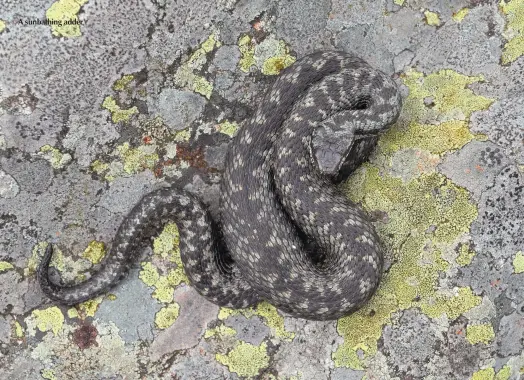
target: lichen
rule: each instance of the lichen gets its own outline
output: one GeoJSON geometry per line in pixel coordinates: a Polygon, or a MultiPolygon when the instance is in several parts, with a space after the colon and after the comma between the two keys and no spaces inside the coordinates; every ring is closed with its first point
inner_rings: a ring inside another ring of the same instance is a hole
{"type": "Polygon", "coordinates": [[[511,367],[507,365],[506,365],[500,369],[495,376],[495,379],[493,380],[509,380],[511,375],[511,367]]]}
{"type": "MultiPolygon", "coordinates": [[[[40,258],[43,256],[43,252],[47,249],[48,242],[41,242],[36,244],[33,248],[32,253],[29,259],[28,258],[27,266],[24,270],[24,275],[29,276],[34,274],[40,262],[40,258]]],[[[60,250],[55,246],[53,250],[53,255],[51,259],[50,266],[57,268],[60,272],[64,270],[64,256],[61,250],[60,250]]]]}
{"type": "Polygon", "coordinates": [[[2,20],[0,20],[0,33],[1,33],[5,30],[6,26],[6,23],[2,20]]]}
{"type": "Polygon", "coordinates": [[[143,262],[142,264],[141,262],[142,269],[139,274],[139,278],[147,285],[150,286],[154,286],[158,280],[159,280],[160,276],[157,269],[154,267],[152,263],[148,262],[143,262]]]}
{"type": "Polygon", "coordinates": [[[63,326],[64,322],[64,316],[59,308],[55,306],[40,310],[35,310],[32,312],[30,317],[26,319],[26,324],[29,326],[36,326],[41,332],[52,331],[56,335],[59,333],[63,326]]]}
{"type": "Polygon", "coordinates": [[[402,149],[411,148],[423,149],[435,154],[441,154],[459,149],[476,137],[469,131],[468,124],[464,121],[452,120],[435,125],[430,124],[428,125],[411,122],[407,128],[403,128],[398,124],[394,127],[390,128],[380,140],[379,145],[385,154],[402,149]]]}
{"type": "Polygon", "coordinates": [[[122,91],[127,89],[129,84],[133,81],[134,77],[133,75],[123,75],[121,78],[116,81],[113,85],[113,90],[118,91],[122,91]]]}
{"type": "Polygon", "coordinates": [[[523,273],[524,271],[524,255],[522,251],[518,251],[515,255],[513,262],[514,273],[516,274],[523,273]]]}
{"type": "Polygon", "coordinates": [[[88,246],[84,251],[82,255],[82,256],[88,260],[93,264],[97,264],[101,262],[102,258],[106,255],[105,246],[103,242],[93,241],[88,244],[88,246]]]}
{"type": "Polygon", "coordinates": [[[131,148],[128,142],[125,143],[117,147],[116,149],[123,163],[123,170],[130,175],[144,170],[145,169],[153,169],[159,160],[159,155],[155,152],[156,146],[142,145],[137,148],[131,148]]]}
{"type": "Polygon", "coordinates": [[[99,305],[100,305],[104,298],[103,296],[98,296],[100,297],[93,298],[87,301],[83,302],[78,305],[78,309],[82,312],[83,315],[89,317],[93,317],[98,309],[99,305]]]}
{"type": "Polygon", "coordinates": [[[174,77],[176,86],[183,87],[202,95],[209,99],[213,90],[213,84],[211,83],[205,78],[195,73],[195,71],[201,70],[207,61],[207,54],[221,45],[221,44],[216,33],[212,33],[207,40],[202,43],[191,55],[188,60],[181,65],[177,70],[174,77]]]}
{"type": "Polygon", "coordinates": [[[59,37],[77,37],[81,36],[80,25],[76,23],[66,24],[66,22],[78,22],[78,14],[82,5],[84,5],[89,0],[58,0],[50,6],[50,7],[46,12],[47,19],[62,22],[59,24],[53,23],[51,26],[52,34],[59,37]]]}
{"type": "Polygon", "coordinates": [[[50,380],[57,380],[57,376],[56,378],[55,373],[52,369],[43,369],[41,373],[42,378],[50,380]]]}
{"type": "Polygon", "coordinates": [[[102,107],[110,112],[113,123],[127,122],[133,114],[138,114],[139,112],[137,107],[135,106],[129,109],[123,109],[116,103],[115,99],[111,96],[107,96],[102,103],[102,107]]]}
{"type": "Polygon", "coordinates": [[[482,369],[473,373],[471,380],[493,380],[495,375],[495,373],[494,369],[490,367],[491,368],[482,369]]]}
{"type": "MultiPolygon", "coordinates": [[[[365,361],[377,352],[377,342],[381,336],[384,325],[391,323],[391,315],[397,311],[417,307],[431,318],[447,317],[452,320],[481,303],[481,298],[475,295],[469,287],[451,289],[439,288],[439,274],[449,269],[455,263],[444,260],[443,253],[452,251],[468,232],[478,213],[468,191],[457,186],[444,176],[435,171],[420,170],[402,178],[393,177],[389,172],[390,158],[403,151],[426,151],[433,155],[442,155],[450,151],[458,149],[475,137],[469,132],[467,122],[472,112],[489,106],[493,100],[477,96],[465,86],[480,81],[482,77],[467,77],[449,70],[443,70],[433,74],[425,75],[411,71],[402,76],[410,91],[403,110],[404,116],[397,125],[381,137],[374,161],[362,165],[342,187],[352,200],[363,205],[368,212],[381,212],[388,216],[376,223],[376,228],[385,245],[393,254],[394,263],[385,275],[374,297],[359,311],[338,321],[337,328],[344,341],[333,354],[335,365],[363,370],[365,361]],[[411,121],[407,126],[402,119],[411,121]]],[[[458,260],[466,265],[465,252],[458,260]]]]}
{"type": "Polygon", "coordinates": [[[476,253],[475,252],[471,247],[469,244],[461,244],[459,248],[459,254],[456,259],[456,263],[461,266],[466,266],[470,264],[472,260],[476,253]]]}
{"type": "Polygon", "coordinates": [[[507,40],[502,55],[502,63],[507,64],[513,62],[519,57],[524,54],[524,0],[513,0],[511,1],[501,0],[499,4],[501,11],[506,15],[507,23],[503,35],[507,40]]]}
{"type": "Polygon", "coordinates": [[[259,374],[260,370],[266,368],[269,364],[269,358],[267,354],[267,346],[264,341],[259,347],[242,341],[226,355],[216,354],[216,360],[222,364],[228,367],[229,371],[237,374],[240,376],[253,377],[259,374]]]}
{"type": "Polygon", "coordinates": [[[189,140],[191,136],[191,132],[189,128],[186,128],[186,129],[179,131],[177,131],[174,135],[174,141],[178,142],[182,142],[187,141],[189,140]]]}
{"type": "Polygon", "coordinates": [[[0,261],[0,273],[4,271],[10,270],[15,268],[14,267],[11,263],[10,263],[6,261],[0,261]]]}
{"type": "Polygon", "coordinates": [[[404,4],[405,0],[394,0],[393,2],[398,5],[401,6],[404,4]]]}
{"type": "Polygon", "coordinates": [[[284,318],[279,314],[277,309],[272,305],[264,301],[259,303],[255,308],[251,307],[243,309],[232,309],[224,307],[220,308],[218,318],[220,320],[226,320],[229,316],[241,314],[248,318],[256,315],[262,318],[265,323],[271,330],[274,336],[290,341],[294,338],[295,334],[286,330],[284,326],[284,318]]]}
{"type": "Polygon", "coordinates": [[[430,121],[435,124],[433,121],[440,122],[451,120],[468,120],[473,112],[486,109],[495,101],[482,96],[476,95],[467,86],[473,83],[485,81],[482,76],[467,76],[457,73],[452,70],[443,70],[424,76],[424,74],[413,70],[411,70],[401,76],[404,83],[410,90],[408,97],[404,100],[403,113],[409,115],[410,119],[416,121],[424,123],[430,121]]]}
{"type": "Polygon", "coordinates": [[[426,10],[424,13],[426,19],[426,23],[429,25],[434,26],[438,26],[440,25],[440,21],[439,17],[437,13],[426,10]]]}
{"type": "Polygon", "coordinates": [[[466,329],[466,339],[472,344],[476,344],[481,343],[488,344],[495,338],[495,333],[492,324],[474,324],[472,325],[468,325],[466,329]]]}
{"type": "Polygon", "coordinates": [[[462,22],[469,12],[469,8],[463,8],[453,14],[452,16],[453,20],[459,23],[462,22]]]}
{"type": "Polygon", "coordinates": [[[18,321],[15,321],[14,326],[14,331],[16,338],[20,339],[24,337],[25,336],[25,332],[24,329],[18,321]]]}
{"type": "Polygon", "coordinates": [[[171,326],[175,322],[179,315],[180,306],[176,302],[162,308],[156,313],[155,318],[155,325],[160,329],[165,329],[171,326]]]}
{"type": "Polygon", "coordinates": [[[218,131],[227,135],[231,137],[233,137],[237,131],[239,127],[237,123],[235,122],[230,122],[226,120],[218,125],[218,131]]]}
{"type": "Polygon", "coordinates": [[[207,339],[213,337],[229,336],[233,336],[237,334],[236,330],[227,326],[223,324],[220,325],[214,328],[206,330],[204,336],[207,339]]]}
{"type": "Polygon", "coordinates": [[[256,66],[264,75],[278,75],[281,70],[289,66],[295,62],[296,58],[290,54],[289,49],[284,41],[275,39],[273,36],[269,36],[259,44],[256,44],[254,39],[246,35],[239,38],[238,46],[241,53],[241,58],[239,62],[240,69],[245,72],[249,72],[252,67],[256,66]]]}
{"type": "Polygon", "coordinates": [[[60,152],[60,150],[49,145],[45,145],[40,148],[39,152],[51,165],[55,169],[61,169],[66,165],[71,162],[72,158],[70,154],[60,152]]]}

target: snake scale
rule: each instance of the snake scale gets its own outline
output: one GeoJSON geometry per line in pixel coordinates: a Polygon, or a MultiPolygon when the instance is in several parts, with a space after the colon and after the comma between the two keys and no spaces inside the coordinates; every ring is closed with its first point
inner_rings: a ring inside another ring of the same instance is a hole
{"type": "MultiPolygon", "coordinates": [[[[53,246],[49,244],[37,272],[41,288],[48,297],[61,303],[71,305],[87,300],[107,290],[126,275],[141,241],[166,220],[174,220],[179,228],[181,256],[185,271],[193,287],[202,295],[216,304],[233,308],[243,308],[265,300],[292,316],[317,320],[335,319],[351,313],[360,307],[373,295],[380,281],[383,263],[381,243],[366,213],[347,199],[318,167],[325,152],[315,152],[312,142],[319,129],[338,128],[350,141],[357,141],[358,137],[375,136],[397,120],[401,106],[401,97],[394,81],[356,56],[338,51],[312,53],[283,70],[250,120],[233,139],[228,151],[221,185],[220,224],[214,224],[205,206],[192,194],[173,187],[160,189],[144,196],[123,221],[99,270],[85,281],[71,285],[63,285],[48,275],[53,246]]],[[[346,151],[326,154],[340,162],[362,161],[348,146],[346,151]]]]}

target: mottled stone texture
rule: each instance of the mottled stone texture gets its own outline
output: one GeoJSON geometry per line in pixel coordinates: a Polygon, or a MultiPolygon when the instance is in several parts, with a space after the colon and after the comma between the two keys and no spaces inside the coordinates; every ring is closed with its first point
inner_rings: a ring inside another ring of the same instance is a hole
{"type": "Polygon", "coordinates": [[[174,378],[179,379],[518,379],[524,367],[524,118],[524,0],[463,0],[297,1],[273,0],[161,1],[9,0],[0,2],[0,379],[174,378]],[[281,69],[314,50],[334,48],[354,52],[392,77],[401,87],[405,105],[397,125],[380,139],[375,155],[342,188],[371,214],[386,249],[388,266],[376,296],[361,312],[332,322],[313,322],[287,317],[266,303],[241,311],[223,310],[199,297],[182,273],[177,240],[160,238],[142,248],[131,275],[109,294],[73,308],[56,305],[42,296],[33,274],[46,240],[57,245],[55,266],[67,282],[81,278],[97,267],[97,257],[103,256],[123,218],[142,195],[172,182],[199,194],[216,215],[224,156],[232,135],[246,123],[281,69]],[[80,27],[26,24],[28,20],[81,20],[80,27]]]}

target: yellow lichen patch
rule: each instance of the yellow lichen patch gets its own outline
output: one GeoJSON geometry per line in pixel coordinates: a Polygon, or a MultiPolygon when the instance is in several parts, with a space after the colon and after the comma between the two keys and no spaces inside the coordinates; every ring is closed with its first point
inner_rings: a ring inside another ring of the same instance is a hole
{"type": "Polygon", "coordinates": [[[452,15],[453,20],[457,22],[462,22],[469,12],[469,8],[463,8],[461,9],[452,15]]]}
{"type": "Polygon", "coordinates": [[[473,373],[471,380],[494,380],[495,374],[495,373],[494,369],[490,367],[491,368],[482,369],[473,373]]]}
{"type": "Polygon", "coordinates": [[[440,21],[439,17],[437,13],[426,10],[424,13],[426,19],[426,23],[429,25],[434,26],[438,26],[440,25],[440,21]]]}
{"type": "Polygon", "coordinates": [[[239,66],[242,71],[247,72],[254,66],[261,70],[264,75],[278,75],[281,70],[293,64],[296,60],[295,56],[290,55],[289,49],[284,41],[278,40],[271,36],[268,37],[258,45],[247,34],[239,39],[238,45],[241,55],[239,66]]]}
{"type": "Polygon", "coordinates": [[[84,251],[82,255],[82,256],[88,260],[93,264],[97,264],[101,262],[102,259],[105,255],[105,246],[103,242],[93,241],[88,244],[88,246],[84,251]]]}
{"type": "Polygon", "coordinates": [[[118,154],[123,162],[123,170],[130,175],[146,169],[153,169],[159,160],[159,156],[155,151],[156,147],[151,145],[143,145],[136,148],[131,148],[127,142],[122,145],[117,147],[118,154]]]}
{"type": "Polygon", "coordinates": [[[284,324],[284,319],[278,312],[276,308],[272,305],[266,302],[261,302],[256,306],[255,314],[261,317],[265,320],[266,325],[271,328],[275,336],[282,338],[285,340],[291,341],[294,338],[295,334],[291,332],[286,331],[284,324]]]}
{"type": "Polygon", "coordinates": [[[112,96],[107,96],[102,103],[102,107],[110,112],[113,123],[125,122],[128,121],[133,114],[138,114],[139,112],[137,107],[135,106],[129,109],[122,109],[116,102],[112,96]]]}
{"type": "Polygon", "coordinates": [[[516,274],[523,273],[524,271],[524,255],[522,251],[518,251],[520,252],[517,252],[513,260],[513,265],[515,275],[516,274]]]}
{"type": "Polygon", "coordinates": [[[495,376],[495,380],[509,380],[511,375],[511,367],[507,365],[506,365],[500,369],[495,376]]]}
{"type": "Polygon", "coordinates": [[[480,297],[473,296],[469,288],[459,289],[456,297],[437,296],[436,288],[438,284],[439,273],[448,269],[450,265],[441,257],[441,251],[453,247],[457,239],[469,230],[470,225],[477,218],[477,209],[470,201],[468,192],[456,186],[445,177],[437,173],[423,174],[406,182],[400,179],[381,175],[378,168],[365,163],[343,186],[352,200],[363,204],[368,211],[380,210],[388,214],[387,222],[377,224],[377,231],[385,243],[395,254],[396,262],[384,276],[375,296],[361,309],[355,313],[338,321],[337,329],[344,341],[333,355],[336,366],[344,366],[356,369],[363,369],[363,360],[374,355],[377,350],[377,342],[381,336],[384,325],[390,323],[392,313],[417,306],[430,316],[439,316],[445,314],[452,319],[480,303],[480,297]]]}
{"type": "Polygon", "coordinates": [[[73,318],[77,318],[79,317],[78,310],[74,307],[70,307],[67,312],[68,318],[73,319],[73,318]]]}
{"type": "Polygon", "coordinates": [[[180,306],[176,303],[173,303],[165,307],[164,307],[157,312],[155,316],[155,323],[158,329],[165,329],[171,326],[175,322],[179,315],[180,306]]]}
{"type": "Polygon", "coordinates": [[[217,126],[218,131],[232,137],[235,135],[239,127],[237,123],[234,122],[224,121],[217,126]]]}
{"type": "Polygon", "coordinates": [[[0,273],[9,270],[14,269],[14,267],[11,263],[4,261],[0,261],[0,273]]]}
{"type": "Polygon", "coordinates": [[[255,50],[255,44],[254,40],[249,35],[245,35],[239,38],[238,45],[241,54],[241,58],[239,62],[239,66],[241,70],[245,72],[249,72],[250,68],[256,65],[256,62],[254,58],[255,50]]]}
{"type": "Polygon", "coordinates": [[[186,128],[186,129],[179,131],[177,131],[174,135],[174,141],[179,142],[189,141],[189,140],[191,136],[191,132],[189,128],[186,128]]]}
{"type": "Polygon", "coordinates": [[[66,37],[76,37],[81,36],[80,26],[77,14],[79,13],[81,6],[85,4],[89,0],[59,0],[54,3],[51,6],[46,12],[47,19],[52,21],[51,27],[52,35],[66,37]]]}
{"type": "Polygon", "coordinates": [[[157,269],[149,262],[144,262],[140,265],[142,265],[142,269],[139,274],[139,278],[147,285],[150,286],[154,286],[158,280],[159,280],[160,276],[157,269]]]}
{"type": "Polygon", "coordinates": [[[259,374],[260,370],[266,368],[269,364],[269,358],[267,354],[267,346],[265,342],[259,346],[255,346],[245,342],[241,342],[226,355],[216,354],[216,360],[222,364],[227,366],[230,372],[236,373],[240,376],[253,377],[259,374]]]}
{"type": "Polygon", "coordinates": [[[50,380],[57,380],[57,376],[56,378],[55,373],[52,369],[43,369],[41,373],[42,378],[50,380]]]}
{"type": "Polygon", "coordinates": [[[475,325],[468,325],[466,329],[466,339],[472,344],[476,344],[481,343],[488,344],[495,338],[495,333],[492,324],[477,324],[475,325]]]}
{"type": "Polygon", "coordinates": [[[248,318],[250,318],[255,315],[259,316],[264,320],[266,325],[270,328],[274,335],[285,340],[291,341],[294,338],[295,334],[286,330],[284,326],[284,318],[280,315],[275,307],[265,301],[258,304],[255,308],[251,307],[243,309],[232,309],[224,307],[220,308],[218,319],[223,320],[227,319],[229,316],[241,314],[248,318]]]}
{"type": "Polygon", "coordinates": [[[206,330],[204,336],[207,339],[211,337],[232,336],[236,335],[238,333],[234,329],[229,327],[222,324],[214,328],[206,330]]]}
{"type": "Polygon", "coordinates": [[[36,326],[41,332],[52,331],[56,335],[61,330],[64,323],[64,316],[59,308],[55,306],[46,309],[38,310],[34,310],[31,315],[34,320],[36,326]]]}
{"type": "Polygon", "coordinates": [[[425,76],[421,72],[409,71],[401,76],[404,83],[410,90],[408,97],[404,100],[403,112],[410,116],[411,120],[422,122],[427,122],[427,120],[435,120],[439,122],[451,120],[468,120],[474,111],[487,109],[493,102],[493,100],[480,96],[474,94],[467,86],[473,83],[480,82],[484,80],[482,76],[466,76],[458,73],[452,70],[440,70],[442,71],[425,76]]]}
{"type": "Polygon", "coordinates": [[[6,26],[6,23],[2,20],[0,20],[0,33],[1,33],[5,30],[6,26]]]}
{"type": "MultiPolygon", "coordinates": [[[[24,275],[27,276],[34,274],[40,262],[40,259],[47,247],[49,243],[45,242],[40,242],[33,247],[32,254],[27,263],[27,267],[24,271],[24,275]]],[[[60,250],[55,246],[53,250],[53,255],[51,260],[50,265],[56,268],[60,271],[64,271],[64,256],[61,250],[60,250]]]]}
{"type": "Polygon", "coordinates": [[[81,303],[78,306],[79,310],[84,314],[82,315],[89,317],[93,317],[98,309],[99,306],[103,300],[104,296],[100,296],[98,297],[97,297],[81,303]]]}
{"type": "Polygon", "coordinates": [[[178,229],[176,223],[168,223],[163,229],[159,235],[154,239],[153,244],[153,253],[165,259],[167,259],[171,262],[181,263],[180,257],[179,242],[180,237],[178,229]]]}
{"type": "Polygon", "coordinates": [[[15,331],[15,336],[20,339],[21,338],[23,338],[25,333],[24,334],[24,330],[20,323],[17,321],[16,320],[14,325],[15,331]]]}
{"type": "Polygon", "coordinates": [[[469,244],[461,244],[459,248],[459,254],[457,258],[456,259],[456,263],[461,266],[466,266],[470,264],[472,260],[476,253],[475,252],[471,247],[469,244]]]}
{"type": "Polygon", "coordinates": [[[279,75],[280,71],[287,67],[291,65],[296,61],[295,57],[289,54],[289,49],[286,44],[282,41],[278,41],[277,47],[273,53],[271,57],[267,58],[262,65],[262,73],[266,75],[279,75]]]}
{"type": "Polygon", "coordinates": [[[449,296],[446,294],[438,294],[427,298],[420,306],[422,311],[427,315],[433,318],[438,318],[445,314],[449,318],[453,320],[462,314],[474,307],[480,305],[482,299],[478,296],[474,295],[470,287],[465,287],[463,288],[459,288],[456,294],[449,296]]]}
{"type": "Polygon", "coordinates": [[[501,0],[500,4],[500,9],[506,16],[507,21],[506,28],[503,35],[509,41],[505,44],[502,56],[502,63],[504,64],[511,63],[524,54],[524,0],[510,0],[512,1],[501,0]]]}
{"type": "Polygon", "coordinates": [[[207,60],[207,54],[217,47],[221,46],[216,33],[213,33],[192,54],[187,61],[180,66],[175,74],[175,82],[178,86],[185,87],[204,96],[209,100],[214,86],[208,80],[201,76],[194,73],[194,71],[202,69],[207,60]]]}
{"type": "Polygon", "coordinates": [[[49,145],[45,145],[40,148],[39,152],[46,160],[50,162],[52,167],[56,169],[61,169],[70,162],[71,162],[72,158],[68,153],[63,154],[57,149],[49,145]]]}
{"type": "Polygon", "coordinates": [[[134,78],[134,76],[132,75],[123,75],[121,78],[116,81],[115,82],[113,85],[113,89],[116,91],[122,91],[126,89],[127,89],[128,84],[132,82],[134,78]]]}
{"type": "Polygon", "coordinates": [[[394,0],[394,3],[400,6],[402,6],[404,4],[405,0],[394,0]]]}
{"type": "Polygon", "coordinates": [[[456,120],[452,120],[436,125],[428,125],[420,124],[415,122],[404,128],[398,124],[387,131],[380,140],[379,145],[384,153],[388,153],[407,148],[416,148],[426,150],[434,154],[440,154],[459,149],[470,141],[475,137],[470,131],[466,122],[456,120]]]}

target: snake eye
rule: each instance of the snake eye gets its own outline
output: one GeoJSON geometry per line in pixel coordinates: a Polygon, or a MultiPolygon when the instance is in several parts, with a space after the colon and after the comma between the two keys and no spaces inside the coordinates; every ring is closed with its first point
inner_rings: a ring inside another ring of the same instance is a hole
{"type": "Polygon", "coordinates": [[[369,96],[360,96],[352,103],[352,107],[351,108],[355,110],[364,110],[368,108],[371,104],[371,97],[369,96]]]}

